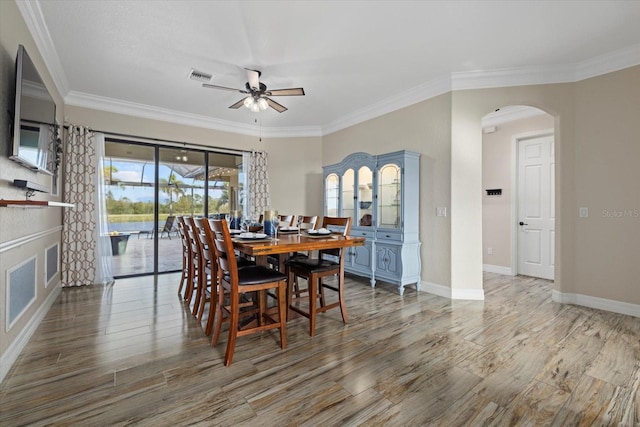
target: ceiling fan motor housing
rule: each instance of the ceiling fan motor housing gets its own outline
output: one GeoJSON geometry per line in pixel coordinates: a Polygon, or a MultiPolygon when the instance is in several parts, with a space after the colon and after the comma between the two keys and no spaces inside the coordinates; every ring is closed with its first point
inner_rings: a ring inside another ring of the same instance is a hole
{"type": "Polygon", "coordinates": [[[249,91],[255,98],[256,94],[258,96],[265,92],[267,88],[267,87],[264,83],[260,82],[259,84],[259,88],[253,88],[251,87],[249,82],[246,82],[245,86],[248,92],[249,91]]]}

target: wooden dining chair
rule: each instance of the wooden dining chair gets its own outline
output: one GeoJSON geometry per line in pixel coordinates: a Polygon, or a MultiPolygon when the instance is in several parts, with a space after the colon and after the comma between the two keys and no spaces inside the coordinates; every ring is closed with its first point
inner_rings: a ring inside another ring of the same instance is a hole
{"type": "Polygon", "coordinates": [[[184,287],[185,292],[183,296],[183,300],[186,300],[192,296],[187,294],[191,291],[189,284],[189,271],[190,257],[189,253],[190,249],[187,234],[186,227],[184,221],[184,217],[180,216],[177,217],[178,223],[178,231],[182,246],[182,265],[180,283],[178,291],[181,295],[184,287]]]}
{"type": "MultiPolygon", "coordinates": [[[[205,335],[210,335],[213,329],[218,291],[218,287],[220,280],[215,254],[214,245],[215,235],[207,218],[195,218],[194,221],[199,232],[198,235],[200,242],[200,251],[202,258],[200,267],[202,276],[202,286],[199,301],[197,319],[201,322],[203,318],[207,303],[209,303],[209,313],[205,330],[205,335]]],[[[255,262],[244,258],[237,258],[237,265],[239,269],[251,266],[255,266],[255,262]]]]}
{"type": "MultiPolygon", "coordinates": [[[[191,224],[188,217],[182,217],[181,216],[185,239],[182,245],[186,245],[187,265],[187,275],[185,292],[183,297],[184,301],[190,306],[196,293],[198,277],[197,276],[197,270],[194,266],[197,255],[193,251],[192,240],[191,242],[190,234],[191,224]]],[[[183,257],[185,252],[183,247],[183,257]]]]}
{"type": "MultiPolygon", "coordinates": [[[[298,215],[295,222],[297,227],[301,230],[316,230],[318,223],[318,215],[310,216],[298,215]]],[[[307,289],[300,289],[297,278],[297,276],[293,284],[293,295],[299,297],[307,291],[307,289]]],[[[290,254],[290,258],[298,258],[296,257],[309,258],[309,251],[304,252],[295,252],[290,254]]]]}
{"type": "Polygon", "coordinates": [[[187,232],[188,243],[191,249],[191,258],[190,267],[192,271],[193,279],[193,290],[191,291],[195,293],[195,299],[192,310],[192,314],[196,316],[200,307],[200,303],[206,283],[206,278],[204,274],[202,265],[203,261],[201,244],[198,236],[199,231],[196,225],[194,217],[187,217],[185,220],[187,232]]]}
{"type": "Polygon", "coordinates": [[[282,227],[288,227],[293,225],[295,217],[294,215],[279,215],[279,226],[282,227]]]}
{"type": "MultiPolygon", "coordinates": [[[[344,257],[347,249],[318,250],[318,256],[306,258],[300,257],[291,259],[286,263],[288,274],[289,288],[287,293],[288,297],[287,306],[292,310],[310,319],[309,330],[310,336],[314,336],[317,313],[321,313],[338,306],[341,312],[343,322],[347,324],[347,312],[344,297],[344,257]],[[304,310],[300,303],[303,298],[297,299],[297,304],[293,304],[292,297],[295,292],[294,285],[299,277],[307,280],[308,292],[308,311],[304,310]],[[327,305],[324,292],[326,288],[337,293],[338,300],[327,305]],[[324,283],[322,279],[331,276],[337,276],[337,285],[324,283]]],[[[351,227],[351,217],[324,217],[322,227],[327,228],[332,226],[342,228],[344,237],[349,235],[351,227]]]]}
{"type": "Polygon", "coordinates": [[[197,317],[198,321],[202,321],[207,303],[209,303],[209,310],[207,322],[205,329],[205,335],[211,335],[213,328],[213,324],[216,308],[216,300],[218,293],[217,287],[219,282],[217,263],[213,246],[213,232],[207,219],[205,218],[195,218],[194,221],[198,231],[202,259],[201,266],[202,284],[197,317]]]}
{"type": "Polygon", "coordinates": [[[318,222],[318,217],[317,215],[311,216],[307,216],[299,215],[296,220],[295,223],[301,230],[316,229],[318,222]]]}
{"type": "Polygon", "coordinates": [[[263,266],[251,266],[238,269],[236,256],[226,220],[211,220],[210,225],[215,234],[214,245],[215,254],[218,264],[220,280],[216,307],[214,332],[212,340],[212,347],[217,344],[223,322],[229,322],[229,332],[224,363],[228,367],[232,362],[237,337],[272,329],[280,329],[280,345],[283,350],[286,346],[286,275],[263,266]],[[269,290],[275,291],[277,295],[277,318],[267,310],[267,294],[269,290]],[[255,320],[240,328],[240,317],[250,316],[256,316],[255,320]],[[246,293],[257,293],[256,301],[246,302],[240,298],[246,293]]]}

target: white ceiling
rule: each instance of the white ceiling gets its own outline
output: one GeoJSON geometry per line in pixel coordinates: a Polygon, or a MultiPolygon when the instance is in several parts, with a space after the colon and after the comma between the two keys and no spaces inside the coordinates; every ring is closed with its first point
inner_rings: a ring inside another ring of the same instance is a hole
{"type": "Polygon", "coordinates": [[[215,1],[153,1],[19,0],[18,4],[66,104],[82,106],[254,135],[261,122],[263,135],[321,135],[454,89],[573,81],[640,63],[640,1],[215,1]],[[212,84],[242,88],[246,80],[245,67],[262,70],[261,80],[271,89],[304,86],[306,97],[273,97],[290,109],[282,114],[270,109],[256,114],[244,108],[232,110],[227,107],[240,99],[242,94],[203,88],[200,83],[187,78],[192,68],[213,74],[212,84]]]}

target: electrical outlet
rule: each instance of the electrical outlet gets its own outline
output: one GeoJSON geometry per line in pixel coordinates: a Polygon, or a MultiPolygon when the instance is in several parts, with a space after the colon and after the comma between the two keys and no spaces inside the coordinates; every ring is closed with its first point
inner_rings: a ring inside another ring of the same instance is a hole
{"type": "Polygon", "coordinates": [[[446,211],[446,207],[437,207],[436,210],[436,216],[439,217],[445,217],[447,216],[446,211]]]}
{"type": "Polygon", "coordinates": [[[487,250],[487,254],[489,255],[493,255],[493,249],[492,247],[488,247],[487,250]]]}

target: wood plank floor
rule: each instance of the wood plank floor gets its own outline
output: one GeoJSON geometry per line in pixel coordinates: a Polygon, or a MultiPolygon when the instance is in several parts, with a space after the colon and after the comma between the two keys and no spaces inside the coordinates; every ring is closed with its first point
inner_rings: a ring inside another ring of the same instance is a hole
{"type": "Polygon", "coordinates": [[[455,301],[409,290],[401,297],[388,286],[371,289],[365,280],[349,277],[346,285],[350,324],[343,325],[337,310],[320,315],[315,338],[309,338],[306,318],[289,321],[287,350],[280,350],[276,331],[239,338],[233,365],[227,369],[222,362],[227,335],[215,349],[177,295],[177,275],[119,280],[113,286],[65,289],[0,387],[0,425],[161,426],[190,425],[298,425],[321,426],[335,425],[404,426],[550,425],[557,426],[592,425],[640,426],[640,319],[551,301],[552,284],[548,281],[486,273],[484,301],[455,301]]]}

